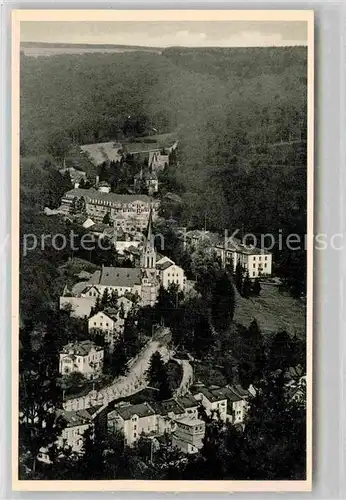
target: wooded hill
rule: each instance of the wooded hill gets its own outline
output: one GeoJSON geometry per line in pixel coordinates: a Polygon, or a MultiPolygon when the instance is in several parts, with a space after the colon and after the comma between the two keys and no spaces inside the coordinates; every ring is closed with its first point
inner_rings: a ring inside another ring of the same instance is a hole
{"type": "Polygon", "coordinates": [[[139,52],[112,54],[67,55],[33,58],[22,55],[21,66],[21,152],[23,156],[44,154],[58,144],[81,144],[113,140],[124,140],[149,134],[154,127],[159,134],[176,131],[179,139],[178,164],[163,174],[162,189],[176,191],[184,201],[177,214],[181,223],[193,227],[202,227],[206,219],[208,229],[218,230],[244,228],[244,232],[265,233],[297,233],[303,235],[306,230],[307,51],[304,46],[279,48],[249,48],[215,49],[169,48],[158,54],[139,52]]]}

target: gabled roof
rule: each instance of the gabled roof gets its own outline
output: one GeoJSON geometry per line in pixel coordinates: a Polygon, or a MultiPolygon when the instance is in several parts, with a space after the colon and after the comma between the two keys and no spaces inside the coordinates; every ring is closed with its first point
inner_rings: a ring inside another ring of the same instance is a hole
{"type": "Polygon", "coordinates": [[[71,352],[75,355],[85,356],[88,355],[91,350],[94,349],[98,351],[104,349],[93,342],[89,340],[85,340],[85,341],[78,342],[72,343],[72,342],[63,346],[61,353],[68,354],[71,352]]]}
{"type": "Polygon", "coordinates": [[[115,309],[107,309],[99,311],[89,318],[89,322],[90,321],[96,316],[100,314],[102,314],[107,317],[111,320],[117,322],[119,318],[118,313],[119,312],[115,309]]]}
{"type": "Polygon", "coordinates": [[[82,425],[86,425],[92,421],[95,414],[102,406],[94,406],[90,408],[81,410],[74,411],[58,410],[57,412],[57,416],[61,416],[66,422],[66,427],[73,427],[82,425]]]}
{"type": "Polygon", "coordinates": [[[141,270],[138,268],[105,267],[104,266],[101,271],[96,271],[89,280],[89,284],[108,286],[133,287],[135,285],[141,285],[141,270]]]}
{"type": "Polygon", "coordinates": [[[141,418],[154,415],[155,413],[154,409],[146,402],[134,405],[127,405],[115,407],[114,410],[120,415],[123,420],[129,420],[136,415],[141,418]]]}
{"type": "Polygon", "coordinates": [[[156,414],[164,416],[166,416],[170,413],[174,413],[176,415],[180,415],[184,413],[184,410],[182,406],[178,404],[178,403],[175,399],[171,398],[171,399],[159,402],[154,402],[150,403],[153,408],[154,409],[156,414]]]}
{"type": "Polygon", "coordinates": [[[211,390],[203,386],[204,387],[200,387],[194,391],[194,394],[198,394],[200,393],[204,395],[210,402],[215,402],[225,400],[227,399],[223,393],[219,393],[217,389],[211,390]]]}
{"type": "Polygon", "coordinates": [[[176,398],[179,405],[183,407],[185,409],[196,407],[197,407],[199,406],[199,402],[191,395],[190,394],[186,394],[186,395],[176,398]]]}
{"type": "Polygon", "coordinates": [[[171,262],[166,262],[168,261],[161,263],[157,263],[156,266],[157,269],[162,271],[167,269],[173,265],[175,265],[171,262]]]}

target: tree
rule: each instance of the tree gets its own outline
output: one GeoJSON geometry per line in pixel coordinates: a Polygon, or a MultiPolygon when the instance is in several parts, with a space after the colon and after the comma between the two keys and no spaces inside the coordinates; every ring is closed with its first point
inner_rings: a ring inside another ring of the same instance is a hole
{"type": "Polygon", "coordinates": [[[216,280],[211,304],[211,312],[213,325],[217,331],[225,331],[229,326],[233,318],[235,305],[235,301],[233,285],[226,272],[222,272],[216,280]]]}
{"type": "Polygon", "coordinates": [[[62,392],[56,382],[57,375],[58,359],[56,343],[47,335],[36,352],[32,349],[32,345],[24,340],[24,336],[30,335],[28,330],[24,330],[21,335],[23,350],[20,354],[19,375],[19,432],[20,454],[23,467],[35,475],[38,454],[41,447],[47,447],[53,444],[57,439],[64,427],[64,420],[56,415],[56,410],[62,406],[62,392]]]}
{"type": "Polygon", "coordinates": [[[237,347],[239,364],[238,367],[238,372],[242,386],[246,388],[255,381],[261,379],[266,363],[264,350],[263,337],[259,328],[257,321],[254,319],[248,328],[242,329],[240,337],[241,339],[239,344],[237,347]]]}
{"type": "MultiPolygon", "coordinates": [[[[274,337],[270,345],[268,356],[268,368],[273,371],[280,369],[284,370],[292,366],[296,366],[295,359],[293,349],[293,342],[289,334],[285,331],[279,331],[274,337]]],[[[294,345],[297,345],[296,341],[294,345]]]]}
{"type": "Polygon", "coordinates": [[[255,385],[256,394],[249,399],[250,406],[247,417],[244,434],[244,446],[243,451],[246,462],[244,474],[254,480],[272,480],[305,479],[306,475],[306,413],[305,402],[297,402],[289,399],[289,395],[285,386],[285,379],[284,374],[281,370],[278,374],[272,374],[255,385]]]}
{"type": "Polygon", "coordinates": [[[236,287],[239,293],[242,294],[243,284],[243,280],[244,272],[243,268],[240,263],[241,262],[237,262],[235,273],[235,281],[236,287]]]}
{"type": "Polygon", "coordinates": [[[260,278],[256,278],[254,281],[253,286],[253,290],[252,292],[255,297],[257,297],[259,296],[261,291],[261,287],[259,279],[260,278]]]}
{"type": "Polygon", "coordinates": [[[109,302],[109,293],[108,288],[105,288],[102,296],[100,304],[103,309],[106,308],[109,302]]]}
{"type": "Polygon", "coordinates": [[[103,225],[104,224],[110,225],[111,224],[111,220],[110,213],[108,212],[104,215],[103,219],[102,223],[103,221],[103,225]]]}
{"type": "Polygon", "coordinates": [[[164,362],[160,353],[157,350],[151,357],[148,369],[147,368],[146,376],[149,384],[153,387],[158,388],[158,399],[161,400],[170,398],[172,396],[172,392],[169,385],[168,378],[167,368],[164,362]]]}
{"type": "Polygon", "coordinates": [[[252,284],[248,272],[246,272],[245,277],[243,281],[242,290],[242,296],[245,298],[249,298],[251,295],[252,284]]]}

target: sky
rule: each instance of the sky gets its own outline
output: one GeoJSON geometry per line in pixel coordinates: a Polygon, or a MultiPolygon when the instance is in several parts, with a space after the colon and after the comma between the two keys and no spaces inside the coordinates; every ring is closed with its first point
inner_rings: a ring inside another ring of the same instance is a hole
{"type": "Polygon", "coordinates": [[[87,21],[21,21],[21,41],[32,42],[103,44],[136,45],[158,47],[178,46],[199,47],[235,47],[307,45],[307,23],[303,21],[186,21],[163,21],[149,22],[127,21],[119,22],[97,21],[93,22],[87,21]]]}

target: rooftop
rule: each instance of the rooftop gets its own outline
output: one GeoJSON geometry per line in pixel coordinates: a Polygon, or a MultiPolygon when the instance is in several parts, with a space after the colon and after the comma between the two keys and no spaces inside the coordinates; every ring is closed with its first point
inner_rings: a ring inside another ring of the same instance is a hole
{"type": "Polygon", "coordinates": [[[78,355],[83,356],[88,355],[91,350],[93,349],[98,350],[102,350],[103,348],[97,345],[93,342],[89,340],[85,340],[85,341],[78,342],[72,343],[72,342],[64,346],[63,347],[61,352],[65,354],[68,354],[72,352],[74,355],[78,355]]]}
{"type": "Polygon", "coordinates": [[[174,413],[175,415],[179,415],[185,412],[181,406],[180,406],[176,400],[172,398],[172,399],[167,400],[159,402],[152,402],[151,405],[155,411],[156,414],[164,416],[168,415],[170,413],[174,413]]]}
{"type": "Polygon", "coordinates": [[[75,197],[78,198],[84,197],[87,202],[90,202],[90,200],[96,200],[103,203],[108,202],[126,204],[138,202],[149,203],[151,202],[151,198],[144,194],[128,194],[106,193],[101,192],[92,188],[90,189],[75,188],[65,193],[64,197],[73,198],[75,197]]]}
{"type": "Polygon", "coordinates": [[[197,394],[200,393],[204,395],[210,402],[215,402],[219,401],[224,400],[226,399],[225,395],[221,392],[220,391],[219,393],[220,389],[215,389],[211,390],[205,387],[200,387],[194,391],[196,395],[197,394]]]}
{"type": "Polygon", "coordinates": [[[165,270],[173,265],[173,263],[169,261],[168,261],[161,263],[157,263],[156,266],[157,269],[161,270],[165,270]]]}
{"type": "Polygon", "coordinates": [[[123,420],[129,420],[135,415],[141,418],[154,415],[155,413],[154,409],[146,402],[134,405],[120,405],[113,409],[120,415],[123,420]]]}
{"type": "Polygon", "coordinates": [[[179,405],[186,409],[189,408],[196,407],[200,404],[199,403],[192,395],[187,394],[183,396],[177,398],[177,401],[179,405]]]}
{"type": "Polygon", "coordinates": [[[116,286],[125,287],[132,287],[135,285],[141,285],[141,270],[138,268],[130,268],[112,267],[108,267],[104,266],[101,271],[95,271],[88,283],[90,285],[116,286]]]}
{"type": "Polygon", "coordinates": [[[191,426],[201,425],[205,426],[205,422],[203,420],[196,418],[185,417],[176,421],[178,424],[180,423],[184,425],[191,426]]]}
{"type": "Polygon", "coordinates": [[[95,406],[90,408],[81,410],[76,410],[71,411],[59,410],[57,411],[57,415],[63,417],[66,422],[66,427],[73,427],[88,424],[93,418],[94,414],[103,406],[95,406]]]}

